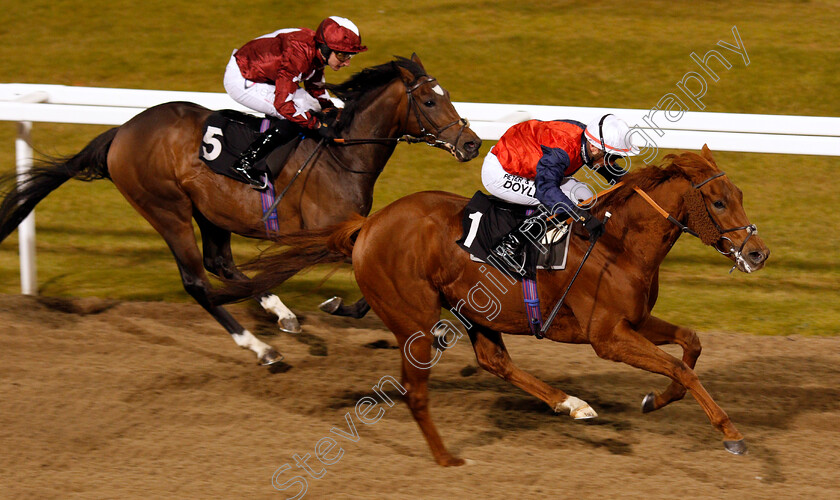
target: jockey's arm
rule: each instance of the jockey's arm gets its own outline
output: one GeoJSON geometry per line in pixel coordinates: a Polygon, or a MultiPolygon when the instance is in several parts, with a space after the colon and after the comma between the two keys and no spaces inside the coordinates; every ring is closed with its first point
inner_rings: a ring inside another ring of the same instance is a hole
{"type": "Polygon", "coordinates": [[[295,73],[296,68],[284,67],[279,72],[275,79],[275,96],[274,105],[280,115],[292,122],[309,129],[317,129],[320,124],[318,119],[309,110],[301,109],[294,101],[295,94],[300,88],[297,83],[300,79],[301,73],[295,73]]]}
{"type": "Polygon", "coordinates": [[[569,156],[564,149],[541,146],[543,154],[537,165],[535,182],[536,192],[536,197],[543,205],[554,213],[565,213],[571,215],[575,213],[574,204],[562,191],[559,186],[565,178],[564,173],[570,162],[569,156]]]}
{"type": "Polygon", "coordinates": [[[336,107],[336,104],[331,100],[331,96],[325,88],[325,79],[323,69],[317,70],[311,78],[304,81],[304,89],[312,96],[317,99],[322,109],[324,109],[336,107]]]}

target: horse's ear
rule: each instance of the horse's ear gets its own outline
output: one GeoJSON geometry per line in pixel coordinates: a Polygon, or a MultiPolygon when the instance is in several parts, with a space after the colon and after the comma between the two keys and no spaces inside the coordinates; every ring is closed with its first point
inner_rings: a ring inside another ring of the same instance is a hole
{"type": "Polygon", "coordinates": [[[702,148],[702,156],[707,160],[713,165],[717,165],[712,155],[711,151],[707,145],[708,144],[704,144],[702,148]]]}
{"type": "Polygon", "coordinates": [[[419,57],[416,53],[412,53],[410,60],[417,64],[425,71],[425,69],[419,57]]]}
{"type": "Polygon", "coordinates": [[[407,85],[408,85],[415,81],[417,78],[411,71],[401,66],[397,66],[401,76],[402,81],[407,85]]]}

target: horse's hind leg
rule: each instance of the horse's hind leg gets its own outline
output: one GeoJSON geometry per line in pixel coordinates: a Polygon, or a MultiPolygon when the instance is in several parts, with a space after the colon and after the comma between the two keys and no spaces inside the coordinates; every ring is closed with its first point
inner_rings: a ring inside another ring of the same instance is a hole
{"type": "MultiPolygon", "coordinates": [[[[681,346],[683,350],[682,361],[689,367],[693,369],[701,352],[701,345],[699,339],[694,331],[688,328],[674,325],[651,315],[646,322],[638,330],[642,335],[656,345],[677,344],[681,346]]],[[[642,411],[646,413],[659,409],[674,401],[682,400],[686,392],[686,388],[676,380],[672,380],[666,390],[660,394],[652,392],[646,395],[642,404],[642,411]]]]}
{"type": "Polygon", "coordinates": [[[405,390],[405,400],[414,418],[421,430],[437,463],[444,466],[457,466],[465,464],[465,460],[452,455],[446,448],[431,418],[429,410],[428,385],[429,373],[433,365],[431,354],[432,335],[430,331],[440,319],[441,302],[439,295],[424,282],[408,282],[398,284],[380,274],[381,268],[377,266],[358,266],[357,276],[358,284],[384,323],[396,336],[402,354],[402,384],[405,390]]]}
{"type": "Polygon", "coordinates": [[[402,382],[406,392],[406,401],[414,418],[424,435],[437,463],[444,466],[457,466],[464,465],[466,461],[451,454],[446,448],[430,416],[428,404],[428,386],[429,372],[432,365],[431,349],[432,335],[425,332],[423,336],[412,337],[413,340],[409,343],[404,342],[405,338],[399,337],[402,356],[402,382]]]}
{"type": "MultiPolygon", "coordinates": [[[[230,232],[222,229],[208,221],[202,214],[196,211],[194,216],[202,235],[204,269],[216,275],[229,279],[247,280],[249,278],[235,266],[230,246],[230,232]]],[[[280,330],[289,333],[300,333],[301,329],[298,320],[292,311],[288,309],[276,295],[270,293],[266,293],[256,299],[265,310],[278,316],[278,326],[280,330]]]]}
{"type": "Polygon", "coordinates": [[[556,412],[567,413],[575,419],[585,419],[597,417],[597,413],[585,402],[558,389],[554,388],[514,365],[503,342],[500,333],[483,327],[475,327],[469,333],[479,365],[489,372],[509,382],[545,402],[556,412]]]}
{"type": "Polygon", "coordinates": [[[594,331],[590,333],[591,344],[599,356],[605,359],[622,362],[647,371],[664,375],[688,389],[707,415],[713,426],[725,435],[724,445],[727,450],[735,454],[744,454],[746,450],[742,435],[735,427],[726,413],[715,402],[700,382],[694,370],[681,360],[674,357],[655,346],[652,342],[630,327],[625,320],[606,331],[594,331]]]}
{"type": "Polygon", "coordinates": [[[244,329],[223,307],[211,305],[207,292],[211,286],[203,267],[202,257],[197,245],[192,224],[192,215],[188,201],[167,206],[142,206],[129,196],[125,196],[135,208],[161,235],[167,243],[174,256],[180,272],[183,285],[186,291],[229,332],[236,343],[241,347],[250,349],[255,353],[262,364],[267,365],[281,361],[283,357],[275,349],[256,338],[252,333],[244,329]]]}
{"type": "MultiPolygon", "coordinates": [[[[186,261],[183,254],[193,254],[189,251],[177,250],[170,244],[177,263],[185,290],[229,332],[233,339],[240,347],[252,350],[257,356],[261,364],[268,365],[282,361],[283,356],[272,347],[258,339],[234,319],[227,310],[220,306],[215,306],[210,303],[207,292],[210,286],[201,264],[200,255],[188,255],[186,261]]],[[[198,254],[197,245],[194,252],[198,254]]]]}

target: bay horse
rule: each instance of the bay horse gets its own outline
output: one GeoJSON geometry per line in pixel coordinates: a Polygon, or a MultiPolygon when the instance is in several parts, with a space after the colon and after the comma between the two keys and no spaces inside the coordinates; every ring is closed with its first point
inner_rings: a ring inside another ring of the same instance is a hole
{"type": "MultiPolygon", "coordinates": [[[[160,233],[174,255],[185,290],[227,330],[239,346],[253,350],[262,364],[279,362],[283,356],[242,327],[223,307],[209,303],[208,292],[211,288],[206,271],[226,279],[245,278],[233,262],[230,244],[231,232],[250,238],[269,238],[262,220],[261,194],[245,184],[213,172],[199,159],[203,123],[213,111],[189,102],[172,102],[149,108],[122,125],[99,135],[76,155],[66,158],[41,161],[26,177],[18,178],[13,171],[1,181],[8,189],[0,207],[0,243],[5,239],[44,197],[70,179],[91,180],[109,178],[131,205],[160,233]],[[192,223],[194,218],[202,235],[203,253],[199,250],[192,223]]],[[[409,59],[402,58],[360,71],[342,84],[327,87],[346,103],[336,126],[344,143],[330,143],[316,151],[318,138],[304,138],[274,182],[278,192],[290,183],[297,169],[311,156],[311,162],[286,192],[277,210],[280,232],[328,226],[347,219],[352,214],[367,215],[371,209],[374,184],[403,134],[447,151],[460,161],[468,161],[478,155],[481,141],[454,109],[448,93],[426,72],[416,53],[409,59]]],[[[258,298],[264,309],[277,314],[281,330],[296,332],[301,328],[293,313],[274,295],[267,293],[258,298]]]]}
{"type": "MultiPolygon", "coordinates": [[[[512,364],[500,334],[530,335],[521,285],[493,267],[475,261],[455,243],[461,235],[466,198],[445,192],[420,192],[401,198],[369,217],[357,216],[332,228],[295,234],[284,239],[285,251],[265,254],[244,268],[259,271],[250,282],[230,283],[229,294],[258,293],[279,283],[304,268],[317,263],[340,262],[351,256],[356,282],[370,306],[395,335],[402,353],[402,380],[408,406],[423,433],[437,463],[448,467],[465,463],[445,448],[429,413],[427,381],[430,369],[442,355],[439,347],[432,348],[436,334],[446,349],[463,335],[451,321],[440,319],[441,308],[450,309],[466,328],[480,366],[548,404],[556,412],[564,412],[579,420],[598,416],[586,402],[549,385],[512,364]]],[[[725,449],[738,455],[747,452],[742,435],[705,389],[693,369],[702,349],[694,330],[669,323],[650,314],[658,295],[658,276],[660,264],[686,227],[699,233],[701,240],[731,258],[739,270],[749,272],[761,269],[770,253],[743,211],[742,192],[720,171],[706,145],[700,155],[690,152],[666,156],[662,167],[650,166],[626,174],[622,186],[597,198],[590,212],[602,219],[608,210],[613,214],[554,321],[544,335],[552,341],[591,345],[599,357],[664,375],[672,380],[664,392],[646,394],[641,407],[644,412],[654,411],[683,398],[688,389],[716,428],[723,433],[725,449]],[[656,346],[676,343],[684,351],[680,360],[656,346]]],[[[540,270],[537,274],[538,292],[544,305],[557,302],[589,246],[587,233],[577,224],[573,225],[566,270],[540,270]]]]}

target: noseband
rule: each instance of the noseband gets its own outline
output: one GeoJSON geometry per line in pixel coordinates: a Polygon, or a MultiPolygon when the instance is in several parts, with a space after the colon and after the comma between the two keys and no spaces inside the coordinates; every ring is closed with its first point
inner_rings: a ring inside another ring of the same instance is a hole
{"type": "MultiPolygon", "coordinates": [[[[732,255],[736,261],[736,265],[730,270],[730,274],[737,267],[737,263],[741,263],[748,272],[752,271],[750,267],[743,257],[742,254],[744,248],[753,235],[757,234],[757,227],[753,224],[727,229],[722,229],[708,208],[707,204],[703,202],[704,209],[708,218],[712,223],[719,234],[718,238],[713,247],[720,253],[725,256],[732,255]],[[733,241],[724,234],[734,232],[746,229],[748,235],[737,249],[733,241]],[[720,250],[718,243],[726,241],[730,248],[726,251],[720,250]]],[[[723,171],[711,176],[697,185],[691,184],[698,194],[701,187],[713,180],[726,175],[723,171]]]]}
{"type": "MultiPolygon", "coordinates": [[[[701,225],[703,220],[710,221],[713,229],[709,231],[703,231],[699,234],[669,214],[663,209],[642,190],[638,186],[633,189],[639,194],[668,220],[675,225],[684,233],[700,238],[703,243],[713,247],[724,256],[733,256],[736,262],[730,272],[737,268],[739,264],[743,266],[744,270],[749,273],[752,269],[743,257],[742,253],[744,248],[753,235],[757,234],[757,227],[753,224],[727,229],[722,229],[709,210],[699,189],[709,182],[725,175],[723,171],[711,176],[698,184],[690,184],[695,189],[684,196],[689,209],[691,219],[692,205],[702,204],[705,214],[705,218],[699,213],[694,214],[701,225]],[[737,249],[731,239],[724,234],[741,230],[747,230],[747,236],[737,249]],[[719,248],[719,242],[728,241],[729,249],[725,252],[719,248]]],[[[696,212],[700,212],[699,208],[692,209],[696,212]]]]}

